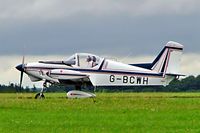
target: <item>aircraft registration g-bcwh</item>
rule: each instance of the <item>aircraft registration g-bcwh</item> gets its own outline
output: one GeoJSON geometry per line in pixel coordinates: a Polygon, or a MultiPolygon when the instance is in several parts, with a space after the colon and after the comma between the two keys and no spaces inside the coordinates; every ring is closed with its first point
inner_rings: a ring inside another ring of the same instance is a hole
{"type": "Polygon", "coordinates": [[[36,98],[44,97],[43,91],[47,83],[56,84],[62,84],[75,85],[76,89],[79,90],[83,84],[92,85],[95,87],[102,86],[166,86],[174,79],[182,76],[179,72],[181,57],[183,49],[183,45],[176,42],[170,41],[165,46],[159,54],[152,63],[132,64],[126,64],[101,57],[92,54],[86,53],[77,53],[73,55],[66,60],[60,61],[41,61],[34,63],[29,63],[25,64],[23,59],[22,63],[16,67],[21,72],[20,85],[21,87],[23,77],[23,73],[26,73],[30,78],[32,82],[40,81],[44,81],[43,88],[40,93],[36,94],[36,98]]]}

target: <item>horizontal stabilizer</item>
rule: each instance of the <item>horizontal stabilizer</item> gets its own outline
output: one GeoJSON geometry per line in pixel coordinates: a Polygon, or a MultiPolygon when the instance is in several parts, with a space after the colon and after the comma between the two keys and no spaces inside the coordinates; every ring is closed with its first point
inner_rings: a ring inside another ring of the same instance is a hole
{"type": "Polygon", "coordinates": [[[128,64],[130,65],[143,68],[147,69],[151,69],[152,67],[152,63],[143,63],[139,64],[128,64]]]}
{"type": "Polygon", "coordinates": [[[171,76],[185,76],[187,75],[179,74],[174,74],[166,73],[166,75],[171,76]]]}

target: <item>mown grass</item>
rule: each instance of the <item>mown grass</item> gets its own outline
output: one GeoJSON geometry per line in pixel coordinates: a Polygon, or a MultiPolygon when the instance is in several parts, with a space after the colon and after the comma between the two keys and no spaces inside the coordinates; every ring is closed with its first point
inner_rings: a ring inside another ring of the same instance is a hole
{"type": "Polygon", "coordinates": [[[160,133],[191,132],[200,132],[200,93],[101,93],[97,94],[96,103],[91,99],[65,99],[66,94],[62,93],[47,93],[45,100],[34,100],[34,94],[0,94],[0,133],[9,132],[17,133],[42,132],[84,132],[124,132],[122,133],[131,132],[151,132],[155,133],[162,132],[160,133]]]}

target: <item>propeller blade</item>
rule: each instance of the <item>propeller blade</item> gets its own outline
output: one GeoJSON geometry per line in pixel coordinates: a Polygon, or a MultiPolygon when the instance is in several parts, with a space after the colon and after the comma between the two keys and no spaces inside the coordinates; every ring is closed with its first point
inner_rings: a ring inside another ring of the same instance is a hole
{"type": "Polygon", "coordinates": [[[22,61],[22,65],[24,65],[25,57],[26,56],[23,56],[22,61]]]}
{"type": "Polygon", "coordinates": [[[23,75],[23,73],[25,72],[21,71],[20,80],[20,88],[22,88],[23,75]]]}
{"type": "Polygon", "coordinates": [[[22,85],[24,72],[25,63],[24,65],[25,60],[25,56],[23,56],[22,60],[22,64],[17,66],[16,68],[20,71],[21,71],[20,78],[20,85],[19,83],[20,87],[21,89],[22,87],[22,85]]]}

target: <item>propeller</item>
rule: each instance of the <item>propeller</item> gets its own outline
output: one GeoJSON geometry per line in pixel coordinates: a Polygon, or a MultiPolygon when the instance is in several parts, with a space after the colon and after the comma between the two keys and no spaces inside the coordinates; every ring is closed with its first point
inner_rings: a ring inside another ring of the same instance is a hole
{"type": "Polygon", "coordinates": [[[22,64],[21,64],[17,66],[16,67],[17,70],[21,71],[20,78],[20,87],[21,89],[22,85],[24,70],[25,64],[24,63],[25,59],[24,55],[22,59],[22,64]]]}

